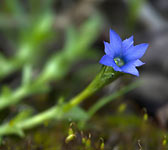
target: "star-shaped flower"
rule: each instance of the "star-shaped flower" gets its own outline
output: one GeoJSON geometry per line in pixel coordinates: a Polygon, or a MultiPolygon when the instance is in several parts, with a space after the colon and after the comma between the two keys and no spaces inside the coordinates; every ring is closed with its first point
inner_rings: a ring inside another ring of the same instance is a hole
{"type": "Polygon", "coordinates": [[[137,76],[139,76],[139,71],[135,68],[141,66],[144,64],[143,62],[139,60],[144,54],[146,51],[148,47],[148,44],[145,43],[134,46],[133,36],[132,36],[129,38],[122,41],[120,37],[115,31],[111,30],[110,31],[110,43],[106,42],[104,42],[105,50],[105,55],[101,58],[100,63],[107,66],[113,67],[114,70],[117,71],[126,73],[131,74],[137,76]]]}

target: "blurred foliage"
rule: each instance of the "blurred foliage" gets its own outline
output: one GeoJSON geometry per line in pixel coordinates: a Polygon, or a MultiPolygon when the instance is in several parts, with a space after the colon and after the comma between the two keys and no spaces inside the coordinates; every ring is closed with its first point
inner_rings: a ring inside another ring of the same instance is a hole
{"type": "MultiPolygon", "coordinates": [[[[41,61],[40,57],[47,49],[47,47],[44,49],[43,45],[47,43],[49,35],[54,34],[52,26],[53,24],[54,18],[53,14],[49,11],[43,11],[43,13],[39,13],[38,17],[33,18],[29,23],[28,27],[24,30],[20,29],[19,34],[19,43],[16,49],[15,55],[11,58],[7,59],[1,54],[0,66],[2,66],[0,74],[1,78],[5,77],[19,68],[23,70],[22,80],[22,84],[15,91],[11,91],[11,89],[5,86],[5,88],[2,87],[0,99],[0,109],[3,109],[9,105],[17,103],[25,97],[42,91],[44,92],[48,90],[49,87],[47,85],[50,81],[62,79],[70,69],[71,66],[76,62],[81,60],[85,57],[86,51],[89,53],[90,47],[95,40],[99,32],[100,18],[97,16],[93,16],[85,23],[78,29],[72,26],[68,27],[67,31],[66,40],[63,49],[58,52],[53,53],[51,57],[47,61],[42,70],[36,77],[33,77],[34,67],[37,63],[37,61],[41,61]]],[[[57,34],[57,32],[54,33],[57,34]]]]}
{"type": "MultiPolygon", "coordinates": [[[[6,0],[7,1],[3,1],[1,7],[2,7],[0,15],[0,25],[1,29],[0,30],[7,40],[9,45],[12,44],[12,53],[13,53],[10,58],[7,58],[1,54],[0,57],[1,70],[0,77],[1,79],[5,77],[11,73],[19,69],[24,68],[24,65],[29,64],[35,64],[42,54],[46,51],[47,47],[43,47],[44,45],[46,46],[47,42],[50,40],[53,35],[53,28],[54,18],[53,14],[50,9],[45,8],[47,9],[40,8],[35,14],[31,11],[26,11],[26,9],[22,9],[21,3],[17,0],[12,1],[6,0]]],[[[45,3],[44,6],[46,5],[47,8],[47,6],[45,3]]],[[[43,5],[38,5],[41,6],[43,5]]]]}
{"type": "Polygon", "coordinates": [[[32,111],[30,108],[26,109],[18,114],[18,115],[7,123],[6,123],[1,126],[0,127],[0,134],[1,136],[10,134],[14,134],[18,135],[22,137],[24,136],[23,130],[32,128],[47,121],[52,119],[61,120],[66,120],[70,119],[72,121],[80,121],[79,125],[81,129],[82,128],[83,128],[87,121],[100,109],[111,101],[122,95],[123,95],[133,89],[137,86],[137,82],[135,85],[135,83],[125,87],[118,91],[108,96],[106,96],[101,99],[86,112],[81,108],[77,106],[75,107],[70,108],[70,111],[64,111],[64,105],[67,106],[67,105],[62,103],[58,104],[47,110],[32,117],[32,111]]]}
{"type": "MultiPolygon", "coordinates": [[[[99,111],[107,104],[137,87],[137,83],[130,84],[111,94],[104,96],[98,100],[87,110],[78,106],[74,107],[67,113],[62,112],[63,105],[66,100],[65,90],[56,93],[56,104],[53,102],[48,106],[42,106],[42,101],[32,97],[40,95],[43,98],[49,95],[52,90],[55,92],[52,85],[59,86],[64,89],[68,88],[69,92],[73,91],[73,87],[77,81],[77,88],[81,87],[83,82],[88,82],[88,74],[95,75],[99,68],[94,65],[84,66],[82,69],[72,68],[83,60],[95,58],[99,56],[94,50],[93,45],[96,41],[101,31],[103,19],[98,13],[91,14],[89,17],[81,21],[80,24],[73,23],[61,30],[55,26],[58,16],[54,7],[54,0],[30,0],[26,1],[16,0],[6,0],[1,2],[0,9],[0,40],[1,47],[0,56],[0,122],[1,122],[0,129],[0,149],[45,149],[49,150],[60,149],[102,149],[115,149],[132,150],[138,147],[137,141],[141,139],[142,148],[147,149],[167,149],[167,132],[159,129],[152,125],[153,122],[150,122],[149,117],[146,112],[141,118],[131,113],[126,113],[128,106],[124,103],[118,107],[113,115],[106,114],[102,116],[95,113],[99,111]],[[45,107],[43,111],[36,110],[36,106],[27,102],[29,100],[35,100],[40,107],[45,107]],[[73,126],[73,133],[68,133],[67,123],[76,121],[73,126]],[[70,71],[73,71],[73,83],[68,83],[67,80],[70,71]],[[26,138],[20,139],[18,137],[6,138],[6,136],[11,134],[26,138]],[[34,130],[31,128],[41,125],[41,127],[34,130]],[[28,130],[26,137],[24,130],[28,130]],[[65,144],[67,136],[69,141],[65,144]],[[63,83],[62,87],[59,85],[63,83]]],[[[131,28],[134,26],[141,7],[144,1],[132,0],[128,0],[128,21],[131,28]]],[[[55,97],[47,97],[49,101],[55,101],[55,97]]]]}
{"type": "MultiPolygon", "coordinates": [[[[53,12],[52,7],[53,1],[28,1],[28,3],[23,3],[20,1],[15,0],[13,1],[7,0],[2,3],[1,7],[2,7],[0,15],[0,31],[7,42],[7,50],[9,52],[7,57],[2,51],[0,55],[0,62],[1,70],[0,75],[1,81],[14,73],[18,71],[22,71],[21,83],[14,88],[16,89],[11,88],[9,83],[1,85],[0,102],[0,110],[13,106],[26,98],[26,97],[40,93],[48,93],[51,87],[50,83],[54,81],[58,81],[64,78],[70,70],[70,69],[75,63],[80,61],[89,55],[93,55],[92,49],[91,45],[95,42],[100,30],[101,18],[96,14],[90,17],[82,24],[78,27],[75,25],[71,25],[65,29],[65,43],[64,41],[61,50],[53,51],[51,55],[48,56],[41,67],[41,63],[44,59],[44,57],[47,53],[50,45],[56,41],[54,40],[59,40],[58,36],[58,31],[54,28],[54,24],[57,19],[57,15],[53,12]]],[[[33,113],[31,107],[20,112],[10,121],[1,125],[0,135],[15,133],[23,137],[23,132],[19,129],[21,121],[23,123],[28,118],[30,119],[34,113],[33,113]]],[[[55,106],[42,114],[45,119],[55,118],[53,111],[55,115],[55,106]]],[[[77,108],[71,111],[71,116],[77,119],[85,115],[83,111],[77,108]],[[78,115],[74,116],[75,112],[78,112],[78,115]]],[[[35,115],[34,120],[38,120],[39,115],[35,115]]],[[[29,127],[22,125],[26,128],[32,128],[31,124],[29,127]]],[[[43,119],[40,122],[36,124],[43,123],[43,119]]]]}
{"type": "Polygon", "coordinates": [[[140,14],[140,10],[145,2],[147,0],[127,0],[128,10],[128,15],[127,19],[128,27],[130,30],[134,29],[137,21],[140,14]]]}
{"type": "MultiPolygon", "coordinates": [[[[3,141],[2,149],[23,149],[28,147],[31,149],[36,149],[40,148],[45,150],[62,150],[66,149],[71,150],[78,149],[85,150],[86,148],[91,150],[100,149],[102,144],[104,144],[104,149],[113,149],[117,148],[121,150],[131,150],[140,149],[139,144],[141,145],[142,149],[146,149],[146,150],[150,149],[167,150],[168,146],[166,143],[167,139],[167,132],[163,130],[158,129],[153,123],[150,119],[145,121],[143,118],[133,114],[134,113],[127,113],[128,109],[122,112],[117,112],[116,110],[114,114],[107,115],[106,114],[93,117],[87,124],[87,128],[82,131],[79,129],[75,123],[70,123],[70,128],[67,121],[58,122],[57,124],[51,125],[49,126],[45,124],[41,128],[34,131],[29,132],[25,139],[20,140],[16,138],[12,140],[8,138],[3,141]],[[65,142],[66,138],[71,134],[76,135],[70,140],[66,143],[65,142]],[[48,126],[48,128],[45,127],[48,126]],[[71,132],[68,131],[71,130],[71,132]]],[[[115,109],[118,110],[118,108],[115,109]]]]}
{"type": "MultiPolygon", "coordinates": [[[[66,74],[73,63],[80,59],[81,60],[84,55],[84,54],[95,37],[96,35],[94,28],[95,29],[97,30],[97,26],[99,22],[96,17],[90,19],[83,25],[78,33],[72,28],[68,29],[68,35],[64,50],[61,51],[53,55],[48,61],[44,67],[43,71],[34,79],[31,78],[32,68],[29,64],[23,67],[22,85],[12,92],[9,88],[6,87],[2,89],[2,93],[0,97],[0,109],[3,109],[17,103],[22,100],[23,100],[24,97],[41,92],[47,92],[49,87],[47,84],[51,81],[54,80],[58,80],[63,78],[66,74]],[[89,40],[88,41],[87,35],[92,32],[93,32],[93,38],[91,35],[89,40]]],[[[22,128],[23,129],[25,129],[30,128],[36,125],[43,123],[44,120],[49,119],[55,118],[55,115],[58,113],[59,109],[58,109],[54,105],[54,107],[43,113],[34,117],[34,118],[29,120],[29,119],[24,121],[25,117],[21,122],[21,123],[10,124],[10,122],[6,124],[2,125],[2,127],[0,127],[0,135],[15,133],[21,136],[23,136],[22,128]]]]}

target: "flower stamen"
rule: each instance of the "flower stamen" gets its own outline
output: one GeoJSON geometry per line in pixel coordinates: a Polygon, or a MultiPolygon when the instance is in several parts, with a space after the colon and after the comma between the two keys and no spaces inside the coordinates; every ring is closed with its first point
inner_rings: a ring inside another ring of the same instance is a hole
{"type": "Polygon", "coordinates": [[[119,58],[121,57],[117,57],[115,58],[114,59],[114,60],[117,66],[121,67],[122,66],[125,64],[123,60],[124,59],[119,58]]]}

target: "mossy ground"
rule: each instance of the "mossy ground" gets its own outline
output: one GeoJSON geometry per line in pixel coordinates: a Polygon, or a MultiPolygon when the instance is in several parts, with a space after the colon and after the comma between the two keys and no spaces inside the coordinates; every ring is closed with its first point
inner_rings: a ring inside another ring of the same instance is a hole
{"type": "Polygon", "coordinates": [[[69,126],[70,122],[63,121],[49,125],[46,123],[42,126],[33,130],[27,132],[25,138],[20,138],[12,136],[13,137],[5,137],[3,143],[0,149],[5,150],[48,150],[86,150],[84,149],[93,150],[99,150],[102,142],[104,141],[105,147],[106,150],[112,150],[110,149],[121,150],[141,150],[141,146],[143,150],[164,150],[168,149],[168,145],[166,145],[167,140],[166,139],[167,132],[164,130],[157,127],[151,119],[145,121],[143,117],[132,114],[118,113],[110,115],[101,115],[93,117],[90,121],[85,124],[85,128],[81,129],[78,124],[74,123],[73,128],[74,133],[77,136],[67,143],[65,143],[65,140],[68,135],[69,126]],[[92,145],[88,147],[84,144],[82,144],[82,138],[89,139],[92,145]],[[90,133],[90,138],[88,137],[90,133]],[[83,134],[80,132],[83,131],[83,134]]]}

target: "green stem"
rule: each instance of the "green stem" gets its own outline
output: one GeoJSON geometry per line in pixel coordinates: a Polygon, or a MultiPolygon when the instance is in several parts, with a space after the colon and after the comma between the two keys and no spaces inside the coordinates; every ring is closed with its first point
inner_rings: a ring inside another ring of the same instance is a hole
{"type": "Polygon", "coordinates": [[[69,111],[87,98],[92,95],[99,90],[109,83],[115,80],[120,76],[123,75],[119,72],[115,72],[111,67],[108,67],[104,66],[100,72],[96,77],[89,85],[85,90],[75,97],[73,98],[67,103],[61,106],[55,106],[42,113],[39,114],[31,118],[26,119],[16,123],[15,125],[10,125],[10,123],[2,125],[0,128],[0,136],[5,135],[5,133],[10,134],[16,134],[16,130],[13,128],[15,128],[20,132],[17,132],[21,134],[23,129],[28,129],[36,126],[46,121],[47,120],[54,119],[58,119],[62,117],[62,115],[63,115],[69,111]]]}
{"type": "Polygon", "coordinates": [[[114,100],[120,96],[121,96],[127,93],[136,88],[139,84],[139,82],[135,82],[131,84],[125,87],[124,87],[118,91],[117,91],[114,93],[108,96],[104,97],[98,101],[90,108],[88,112],[89,116],[90,119],[100,108],[101,108],[110,102],[114,100]]]}
{"type": "Polygon", "coordinates": [[[0,110],[1,110],[7,107],[8,106],[16,103],[21,99],[27,95],[27,88],[26,87],[22,87],[18,89],[13,93],[15,94],[10,95],[12,94],[1,96],[0,99],[0,110]]]}
{"type": "Polygon", "coordinates": [[[100,72],[95,78],[89,85],[85,90],[78,95],[72,99],[70,100],[69,105],[68,107],[72,107],[77,105],[87,98],[95,93],[108,84],[115,80],[120,76],[123,75],[119,72],[115,72],[111,67],[103,66],[102,70],[100,72]]]}
{"type": "Polygon", "coordinates": [[[50,120],[56,118],[56,114],[58,119],[60,115],[58,114],[61,112],[59,108],[60,107],[55,106],[53,107],[48,110],[41,113],[37,115],[22,122],[18,123],[17,127],[23,129],[29,129],[42,123],[48,120],[50,120]]]}

